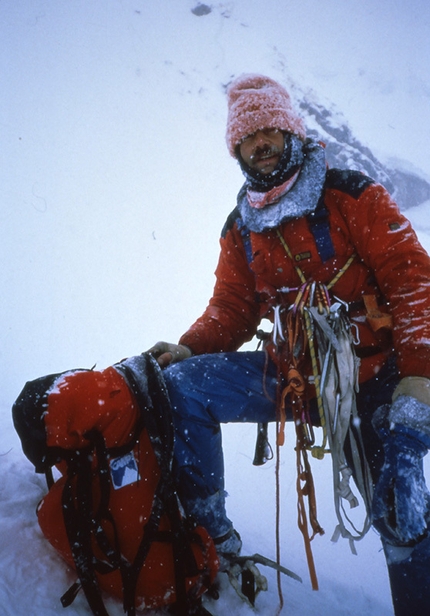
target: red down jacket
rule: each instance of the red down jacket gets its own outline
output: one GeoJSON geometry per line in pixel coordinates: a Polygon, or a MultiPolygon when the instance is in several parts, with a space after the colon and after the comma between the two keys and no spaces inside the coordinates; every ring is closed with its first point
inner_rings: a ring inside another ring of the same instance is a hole
{"type": "MultiPolygon", "coordinates": [[[[353,263],[332,289],[333,295],[348,303],[363,308],[350,311],[352,320],[359,327],[361,356],[360,381],[367,380],[379,369],[392,349],[397,353],[400,376],[430,376],[430,258],[419,242],[408,220],[402,215],[386,190],[359,172],[332,170],[327,174],[324,198],[329,217],[330,234],[336,256],[323,264],[317,250],[315,238],[305,217],[283,223],[279,228],[289,247],[296,262],[309,280],[328,283],[353,253],[358,254],[353,263]],[[391,313],[393,320],[393,330],[374,332],[366,318],[362,300],[367,294],[376,296],[382,311],[391,313]]],[[[275,229],[260,233],[250,232],[252,259],[248,264],[244,242],[238,223],[239,214],[237,208],[228,219],[220,241],[221,249],[213,295],[204,313],[180,339],[180,343],[189,346],[195,354],[237,350],[243,343],[252,339],[262,318],[273,320],[273,308],[278,301],[278,289],[282,287],[298,287],[299,279],[292,261],[287,255],[275,229]]],[[[292,303],[295,297],[292,293],[287,300],[292,303]]]]}

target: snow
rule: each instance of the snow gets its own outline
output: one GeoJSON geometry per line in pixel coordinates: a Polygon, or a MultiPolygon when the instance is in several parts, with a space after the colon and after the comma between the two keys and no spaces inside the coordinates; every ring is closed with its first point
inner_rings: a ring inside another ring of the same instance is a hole
{"type": "MultiPolygon", "coordinates": [[[[249,0],[216,1],[197,11],[198,0],[77,0],[68,3],[51,0],[5,0],[0,3],[1,54],[0,71],[5,95],[0,99],[1,166],[1,319],[2,323],[0,417],[0,607],[1,616],[53,616],[63,612],[58,599],[74,578],[42,537],[35,520],[35,509],[44,492],[44,483],[23,455],[11,422],[10,407],[27,380],[73,368],[104,367],[149,348],[158,338],[175,341],[203,309],[211,293],[218,250],[218,236],[227,215],[233,208],[243,177],[225,147],[225,85],[240,72],[260,72],[288,83],[290,79],[339,107],[356,136],[382,158],[395,160],[429,178],[430,5],[423,0],[364,0],[358,4],[342,0],[303,0],[299,3],[249,0]]],[[[384,561],[377,535],[372,530],[351,555],[347,541],[330,542],[336,522],[332,506],[330,460],[313,463],[320,522],[327,534],[312,541],[320,589],[312,592],[301,537],[296,524],[295,466],[292,433],[288,433],[282,455],[282,563],[303,577],[303,585],[289,578],[283,579],[284,614],[345,616],[363,614],[387,616],[393,613],[384,561]]],[[[274,462],[257,469],[252,464],[256,426],[228,426],[224,430],[229,512],[243,538],[245,551],[274,556],[274,462]]],[[[214,614],[254,614],[227,586],[218,601],[207,605],[214,614]]],[[[430,251],[429,202],[406,211],[426,249],[430,251]]],[[[278,603],[275,575],[265,569],[270,589],[258,597],[255,614],[276,614],[278,603]]],[[[82,595],[63,613],[80,616],[90,613],[82,595]]],[[[117,601],[107,600],[111,616],[123,613],[117,601]]]]}

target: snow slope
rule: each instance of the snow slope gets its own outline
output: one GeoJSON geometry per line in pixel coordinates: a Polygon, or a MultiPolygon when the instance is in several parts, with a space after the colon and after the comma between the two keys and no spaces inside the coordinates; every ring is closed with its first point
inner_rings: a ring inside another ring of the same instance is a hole
{"type": "MultiPolygon", "coordinates": [[[[64,612],[58,599],[73,579],[42,537],[35,522],[34,508],[44,492],[43,479],[35,475],[21,451],[10,420],[10,407],[27,379],[75,367],[104,367],[124,357],[140,353],[160,338],[174,341],[202,311],[211,292],[220,231],[242,181],[238,166],[229,158],[224,141],[226,109],[223,85],[240,72],[262,72],[280,80],[289,78],[340,108],[355,134],[383,160],[398,159],[429,179],[430,7],[424,0],[364,0],[358,4],[342,0],[287,2],[248,0],[207,3],[211,10],[198,17],[195,0],[76,0],[72,3],[52,0],[2,0],[0,7],[0,76],[4,94],[0,101],[1,166],[0,187],[2,323],[0,415],[0,616],[53,616],[64,612]]],[[[296,527],[295,476],[291,433],[282,454],[283,563],[303,577],[303,584],[284,579],[285,614],[389,616],[392,612],[387,578],[377,536],[371,531],[353,557],[346,542],[330,543],[334,527],[329,460],[314,464],[320,522],[327,533],[313,542],[320,592],[311,591],[300,533],[296,527]]],[[[255,426],[229,426],[224,429],[229,512],[244,539],[244,551],[274,554],[274,464],[257,469],[252,466],[255,426]]],[[[406,211],[426,248],[430,250],[429,202],[406,211]]],[[[252,614],[227,587],[218,602],[208,605],[214,614],[252,614]]],[[[274,576],[269,573],[269,590],[257,599],[257,614],[276,614],[278,600],[274,576]]],[[[84,599],[80,596],[64,614],[89,615],[84,599]]],[[[112,616],[123,613],[117,601],[107,602],[112,616]]]]}

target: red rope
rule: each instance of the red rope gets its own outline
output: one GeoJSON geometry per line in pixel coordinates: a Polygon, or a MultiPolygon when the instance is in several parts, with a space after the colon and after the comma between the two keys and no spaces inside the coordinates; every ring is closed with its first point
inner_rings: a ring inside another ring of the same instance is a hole
{"type": "MultiPolygon", "coordinates": [[[[281,557],[280,524],[280,450],[280,446],[277,442],[276,449],[276,513],[276,561],[279,567],[281,563],[281,557]]],[[[277,616],[282,610],[284,605],[284,601],[282,589],[281,573],[278,567],[277,574],[277,585],[279,601],[279,606],[277,612],[277,616]]]]}

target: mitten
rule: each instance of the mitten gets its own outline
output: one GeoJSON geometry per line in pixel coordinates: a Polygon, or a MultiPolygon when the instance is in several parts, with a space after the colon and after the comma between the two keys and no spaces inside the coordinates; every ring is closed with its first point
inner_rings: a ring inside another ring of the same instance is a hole
{"type": "Polygon", "coordinates": [[[386,409],[389,413],[387,419],[376,427],[383,442],[385,460],[374,493],[372,510],[374,526],[389,543],[400,546],[410,546],[416,544],[426,536],[430,497],[424,477],[422,460],[430,446],[430,435],[418,430],[419,422],[418,417],[426,415],[430,417],[430,408],[409,396],[399,396],[392,407],[386,409]],[[401,413],[410,419],[409,423],[415,427],[398,423],[393,423],[392,418],[398,416],[397,409],[402,406],[401,413]]]}
{"type": "Polygon", "coordinates": [[[147,351],[150,354],[154,357],[162,368],[163,368],[172,363],[176,363],[192,356],[192,351],[184,345],[180,345],[159,341],[147,351]]]}

